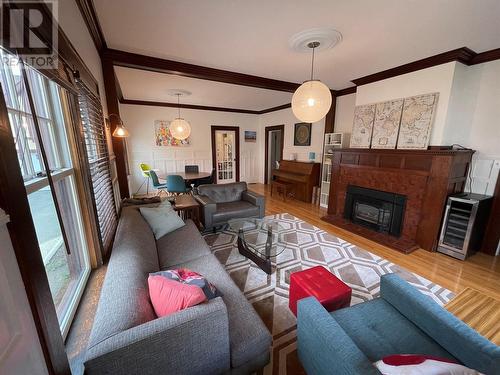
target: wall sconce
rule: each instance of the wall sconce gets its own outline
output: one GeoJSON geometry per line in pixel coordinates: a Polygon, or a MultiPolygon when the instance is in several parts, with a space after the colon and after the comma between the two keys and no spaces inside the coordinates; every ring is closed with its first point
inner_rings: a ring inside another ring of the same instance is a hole
{"type": "Polygon", "coordinates": [[[125,127],[119,115],[113,113],[108,115],[110,119],[112,116],[116,116],[117,117],[119,122],[112,134],[113,137],[124,138],[129,137],[130,135],[128,131],[125,127]]]}

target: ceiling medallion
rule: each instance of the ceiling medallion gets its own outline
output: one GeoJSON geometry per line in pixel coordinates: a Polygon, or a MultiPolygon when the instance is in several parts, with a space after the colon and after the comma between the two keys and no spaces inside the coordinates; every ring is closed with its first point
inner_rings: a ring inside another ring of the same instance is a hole
{"type": "Polygon", "coordinates": [[[305,30],[293,35],[289,40],[289,45],[292,50],[299,52],[310,53],[311,51],[310,43],[314,42],[318,42],[319,46],[315,48],[316,52],[333,48],[335,46],[342,41],[342,34],[337,30],[330,28],[313,28],[311,29],[305,30]]]}
{"type": "Polygon", "coordinates": [[[181,89],[168,89],[167,92],[168,95],[176,97],[185,96],[189,96],[193,94],[190,91],[181,89]]]}

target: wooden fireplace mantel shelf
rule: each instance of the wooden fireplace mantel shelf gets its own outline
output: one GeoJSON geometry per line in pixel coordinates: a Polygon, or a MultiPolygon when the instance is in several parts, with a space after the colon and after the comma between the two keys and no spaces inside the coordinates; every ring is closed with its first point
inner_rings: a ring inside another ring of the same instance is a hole
{"type": "Polygon", "coordinates": [[[328,213],[323,220],[405,253],[411,252],[419,247],[434,252],[437,246],[440,226],[447,198],[450,194],[462,192],[466,182],[466,177],[474,150],[459,150],[441,149],[419,150],[349,149],[334,149],[332,156],[332,173],[331,177],[328,213]],[[405,195],[407,198],[401,237],[397,238],[362,227],[345,220],[343,216],[347,185],[353,185],[388,192],[405,195]]]}

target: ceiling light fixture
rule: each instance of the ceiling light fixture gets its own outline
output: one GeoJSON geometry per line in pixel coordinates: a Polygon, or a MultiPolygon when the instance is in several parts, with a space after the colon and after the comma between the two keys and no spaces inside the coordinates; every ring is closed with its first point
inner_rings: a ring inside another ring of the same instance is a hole
{"type": "Polygon", "coordinates": [[[112,113],[108,115],[110,120],[112,116],[116,116],[118,120],[118,124],[117,124],[115,129],[112,134],[113,137],[122,138],[126,138],[130,136],[129,132],[128,131],[125,127],[119,115],[112,113]]]}
{"type": "Polygon", "coordinates": [[[185,95],[181,92],[177,92],[173,95],[176,95],[178,100],[178,117],[171,122],[169,127],[172,137],[179,140],[183,140],[189,137],[191,133],[191,127],[189,123],[180,116],[180,96],[185,95]]]}
{"type": "Polygon", "coordinates": [[[316,41],[308,42],[306,46],[312,50],[312,54],[311,75],[310,80],[304,82],[294,93],[292,99],[292,110],[295,116],[301,121],[309,123],[316,122],[324,118],[330,109],[332,102],[332,96],[329,88],[319,80],[314,80],[314,65],[315,49],[320,46],[320,42],[316,41]]]}

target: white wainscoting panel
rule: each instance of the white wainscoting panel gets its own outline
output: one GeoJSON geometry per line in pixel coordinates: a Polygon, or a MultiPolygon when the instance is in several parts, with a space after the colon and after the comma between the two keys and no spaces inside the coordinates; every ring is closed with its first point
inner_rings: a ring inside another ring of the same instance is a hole
{"type": "MultiPolygon", "coordinates": [[[[473,157],[473,161],[471,170],[472,184],[472,192],[480,194],[493,195],[500,167],[500,157],[492,157],[480,155],[473,157]]],[[[466,186],[466,191],[470,191],[470,180],[468,180],[466,186]]]]}

